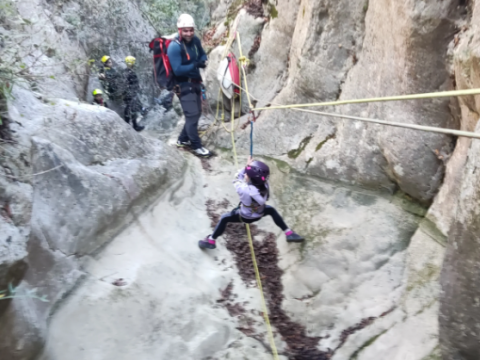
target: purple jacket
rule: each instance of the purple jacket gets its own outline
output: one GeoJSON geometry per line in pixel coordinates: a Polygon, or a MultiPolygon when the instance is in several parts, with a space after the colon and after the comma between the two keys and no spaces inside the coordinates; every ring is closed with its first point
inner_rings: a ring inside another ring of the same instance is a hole
{"type": "MultiPolygon", "coordinates": [[[[233,182],[237,192],[240,198],[241,203],[240,210],[240,215],[245,218],[250,219],[256,219],[262,217],[265,209],[265,205],[267,200],[268,195],[262,196],[259,191],[255,186],[250,183],[245,182],[244,177],[245,173],[245,169],[241,169],[237,177],[233,182]]],[[[269,186],[267,181],[266,186],[268,190],[269,186]]]]}

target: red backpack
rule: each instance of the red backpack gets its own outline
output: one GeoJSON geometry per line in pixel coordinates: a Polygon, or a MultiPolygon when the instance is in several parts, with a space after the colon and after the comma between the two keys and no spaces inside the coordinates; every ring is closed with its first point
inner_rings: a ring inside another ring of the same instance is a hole
{"type": "Polygon", "coordinates": [[[174,88],[175,82],[173,71],[167,54],[167,49],[171,42],[175,42],[179,43],[178,39],[168,39],[160,37],[152,40],[149,45],[150,49],[153,51],[154,79],[157,84],[162,88],[165,88],[170,91],[174,88]]]}

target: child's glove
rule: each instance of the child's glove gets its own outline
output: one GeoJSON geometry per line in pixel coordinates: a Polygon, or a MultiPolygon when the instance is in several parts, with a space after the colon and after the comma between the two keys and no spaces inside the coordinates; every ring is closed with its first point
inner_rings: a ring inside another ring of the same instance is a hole
{"type": "Polygon", "coordinates": [[[239,169],[235,174],[235,180],[239,180],[239,176],[241,172],[243,169],[239,169]]]}
{"type": "Polygon", "coordinates": [[[241,184],[245,182],[237,178],[236,178],[231,182],[234,184],[241,184]]]}

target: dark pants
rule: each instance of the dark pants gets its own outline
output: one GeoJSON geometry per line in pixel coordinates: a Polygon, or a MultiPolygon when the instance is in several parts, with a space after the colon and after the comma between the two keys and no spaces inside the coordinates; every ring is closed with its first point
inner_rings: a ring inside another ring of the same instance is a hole
{"type": "Polygon", "coordinates": [[[286,231],[288,228],[281,216],[278,213],[274,207],[266,205],[263,216],[259,218],[255,219],[248,219],[241,217],[239,213],[235,210],[229,213],[222,215],[220,222],[216,226],[212,235],[212,238],[215,239],[222,235],[225,230],[228,223],[239,223],[241,222],[250,224],[259,220],[267,215],[271,216],[276,225],[284,231],[286,231]]]}
{"type": "Polygon", "coordinates": [[[160,99],[156,101],[160,104],[160,105],[164,107],[166,111],[169,111],[172,107],[174,105],[172,105],[174,94],[174,93],[170,91],[170,92],[163,94],[161,94],[160,99]]]}
{"type": "Polygon", "coordinates": [[[140,114],[142,110],[142,106],[140,101],[139,101],[137,97],[134,97],[130,98],[124,98],[125,105],[124,118],[127,123],[132,123],[132,124],[135,129],[139,126],[137,124],[137,120],[138,114],[140,114]]]}
{"type": "Polygon", "coordinates": [[[201,116],[202,105],[201,96],[201,84],[193,83],[183,83],[179,85],[181,90],[179,98],[185,117],[185,124],[178,138],[179,142],[186,142],[190,140],[192,149],[197,149],[202,147],[201,140],[198,134],[198,123],[201,116]]]}

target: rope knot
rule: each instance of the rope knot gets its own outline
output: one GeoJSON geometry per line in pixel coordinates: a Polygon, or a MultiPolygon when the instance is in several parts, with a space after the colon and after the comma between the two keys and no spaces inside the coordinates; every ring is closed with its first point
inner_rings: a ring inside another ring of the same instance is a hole
{"type": "Polygon", "coordinates": [[[245,56],[241,56],[238,60],[242,65],[243,66],[248,66],[250,62],[250,60],[245,56]]]}

